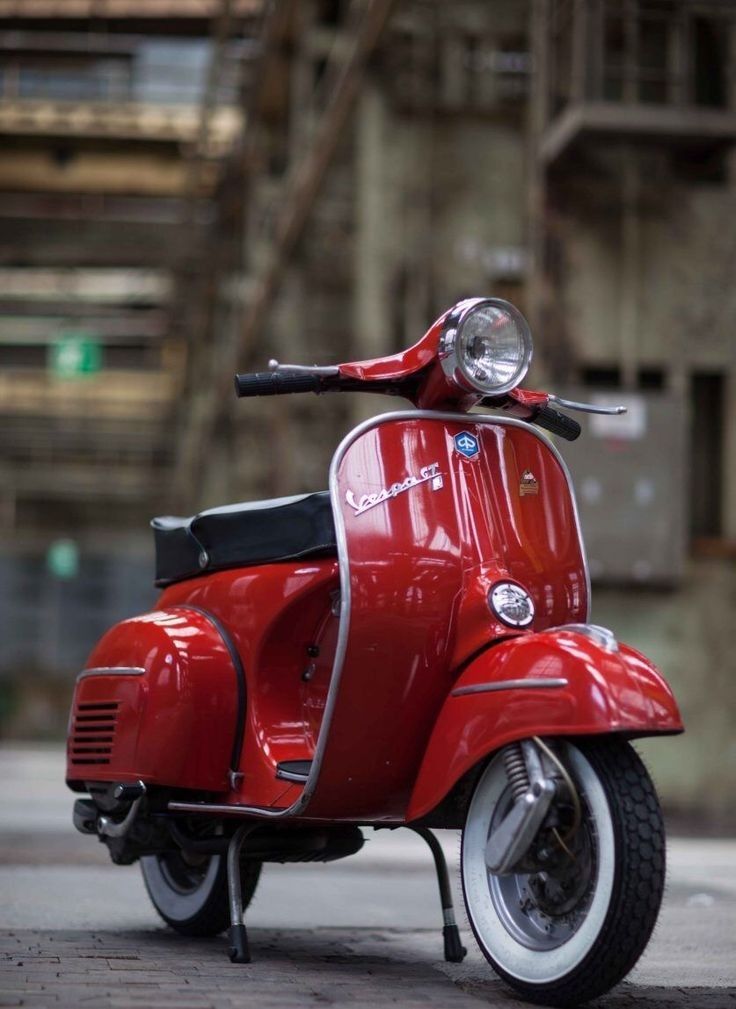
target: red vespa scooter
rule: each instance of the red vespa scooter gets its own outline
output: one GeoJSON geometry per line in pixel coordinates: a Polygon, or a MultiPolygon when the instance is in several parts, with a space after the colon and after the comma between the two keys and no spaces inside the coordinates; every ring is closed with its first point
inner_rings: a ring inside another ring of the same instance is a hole
{"type": "Polygon", "coordinates": [[[264,861],[336,860],[360,850],[364,827],[410,827],[428,842],[435,858],[444,915],[445,957],[463,959],[442,850],[429,828],[462,828],[461,875],[468,918],[481,949],[499,975],[529,1000],[561,1005],[587,1000],[608,990],[630,970],[646,946],[657,916],[664,883],[665,843],[659,804],[630,739],[683,731],[672,693],[650,661],[589,620],[589,579],[569,471],[540,427],[572,440],[581,428],[555,407],[595,409],[519,388],[531,359],[531,336],[521,313],[499,299],[470,299],[445,312],[416,346],[394,357],[333,367],[272,366],[271,373],[235,376],[238,396],[361,390],[403,396],[417,409],[378,416],[358,426],[340,444],[332,461],[329,492],[213,509],[186,519],[156,518],[157,582],[164,590],[154,611],[120,623],[102,638],[76,683],[68,744],[67,783],[79,793],[73,820],[80,831],[99,836],[119,865],[140,859],[147,891],[163,919],[184,935],[215,935],[230,925],[231,960],[250,960],[243,917],[264,861]],[[497,414],[467,413],[475,405],[495,407],[497,414]]]}

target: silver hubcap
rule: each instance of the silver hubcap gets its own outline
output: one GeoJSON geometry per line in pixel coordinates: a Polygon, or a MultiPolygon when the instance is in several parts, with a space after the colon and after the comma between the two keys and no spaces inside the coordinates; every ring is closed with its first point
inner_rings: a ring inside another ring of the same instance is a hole
{"type": "MultiPolygon", "coordinates": [[[[511,936],[527,948],[538,951],[554,949],[568,941],[577,931],[584,920],[592,900],[592,893],[597,864],[597,848],[593,825],[582,795],[585,812],[583,821],[574,838],[566,842],[569,854],[553,840],[541,852],[544,870],[500,876],[488,872],[488,884],[491,900],[498,916],[511,936]]],[[[510,791],[506,790],[501,796],[489,828],[489,836],[504,817],[511,803],[510,791]]]]}
{"type": "Polygon", "coordinates": [[[182,894],[190,894],[196,891],[202,884],[206,876],[211,857],[203,856],[194,859],[186,857],[183,852],[172,852],[156,856],[161,874],[172,890],[182,894]]]}

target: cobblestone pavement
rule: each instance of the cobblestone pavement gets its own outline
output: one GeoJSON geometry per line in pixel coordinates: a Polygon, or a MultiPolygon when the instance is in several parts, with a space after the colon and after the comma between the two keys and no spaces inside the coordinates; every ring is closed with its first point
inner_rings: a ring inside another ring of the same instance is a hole
{"type": "MultiPolygon", "coordinates": [[[[358,1009],[399,1006],[409,1009],[475,1009],[484,1004],[500,1009],[521,1006],[492,975],[479,981],[476,969],[436,962],[437,935],[426,931],[386,930],[306,930],[278,931],[253,929],[250,936],[254,961],[251,965],[230,965],[225,955],[226,939],[192,941],[164,932],[6,932],[0,940],[3,962],[0,974],[0,1006],[89,1006],[120,1009],[151,1007],[158,1009],[218,1009],[240,1006],[249,1009],[284,1009],[331,1006],[358,1009]]],[[[662,1009],[681,1006],[690,1009],[736,1009],[736,988],[674,988],[625,984],[594,1004],[601,1009],[662,1009]]]]}
{"type": "MultiPolygon", "coordinates": [[[[267,866],[248,917],[253,964],[232,966],[227,959],[227,939],[187,940],[162,927],[144,893],[138,867],[113,867],[102,845],[78,836],[69,825],[71,798],[61,786],[60,754],[4,754],[0,747],[0,1006],[89,1006],[102,1009],[287,1009],[317,1006],[349,1007],[353,1009],[518,1008],[524,1004],[507,992],[478,951],[458,903],[459,918],[468,956],[460,966],[442,962],[438,903],[430,856],[422,842],[408,831],[372,835],[361,854],[330,866],[267,866]]],[[[675,839],[670,843],[670,871],[662,916],[648,949],[628,981],[592,1005],[594,1009],[736,1009],[736,840],[675,839]]],[[[440,832],[452,871],[456,871],[457,839],[449,832],[440,832]]]]}
{"type": "Polygon", "coordinates": [[[90,1004],[105,1007],[151,1006],[202,1009],[209,1007],[247,1006],[262,1009],[334,1005],[373,1008],[380,1004],[411,1007],[442,1006],[452,1009],[477,1005],[476,999],[437,976],[430,963],[403,958],[397,945],[378,935],[321,930],[284,933],[252,930],[253,965],[230,965],[225,955],[226,940],[191,941],[163,933],[101,933],[57,932],[50,934],[21,932],[5,937],[2,946],[11,958],[0,990],[6,991],[2,1005],[90,1004]]]}

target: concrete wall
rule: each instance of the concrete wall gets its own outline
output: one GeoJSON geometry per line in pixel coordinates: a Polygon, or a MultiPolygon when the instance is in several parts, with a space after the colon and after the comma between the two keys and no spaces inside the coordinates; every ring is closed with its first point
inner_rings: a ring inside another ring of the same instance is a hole
{"type": "Polygon", "coordinates": [[[609,192],[611,203],[599,212],[572,210],[563,214],[558,230],[565,252],[565,282],[563,293],[569,326],[581,357],[586,361],[615,362],[620,350],[620,319],[624,296],[636,298],[639,322],[638,357],[642,364],[658,363],[668,367],[694,363],[702,367],[734,367],[736,363],[736,294],[732,274],[736,250],[736,233],[728,224],[736,212],[736,192],[724,185],[669,185],[654,207],[645,200],[640,219],[641,241],[637,264],[638,283],[632,292],[623,291],[621,225],[614,187],[609,192]]]}
{"type": "Polygon", "coordinates": [[[671,387],[686,394],[690,374],[695,371],[718,371],[726,377],[726,392],[723,458],[723,536],[736,538],[736,289],[731,275],[736,254],[736,232],[728,225],[736,212],[736,190],[727,184],[676,183],[660,159],[641,163],[641,171],[658,166],[653,179],[642,183],[634,267],[625,268],[627,256],[623,239],[622,211],[616,184],[617,161],[607,162],[608,180],[597,188],[584,174],[579,175],[580,203],[571,205],[569,193],[575,186],[575,176],[566,185],[567,196],[551,213],[558,260],[556,267],[560,280],[556,293],[569,340],[579,364],[662,368],[671,387]]]}
{"type": "MultiPolygon", "coordinates": [[[[515,281],[523,303],[529,173],[524,105],[503,110],[410,106],[384,71],[379,59],[362,89],[342,151],[331,168],[260,345],[259,369],[271,355],[301,363],[358,359],[394,352],[418,339],[436,315],[464,295],[505,293],[509,278],[493,256],[500,250],[521,250],[515,281]]],[[[664,151],[639,152],[635,257],[628,255],[622,213],[625,150],[587,151],[551,181],[545,226],[553,269],[548,288],[563,331],[560,374],[570,383],[576,365],[610,364],[627,357],[628,364],[664,368],[675,391],[683,392],[686,373],[693,367],[722,369],[730,376],[724,457],[725,535],[736,537],[736,297],[730,277],[736,245],[733,228],[736,194],[728,183],[682,182],[664,151]]],[[[685,737],[641,743],[668,806],[723,820],[731,816],[736,764],[729,712],[736,700],[736,670],[729,643],[736,592],[736,566],[725,560],[688,562],[682,587],[675,591],[595,589],[593,618],[654,658],[674,685],[688,727],[685,737]]],[[[311,397],[237,404],[236,498],[323,488],[332,451],[343,433],[359,418],[399,404],[379,397],[350,397],[315,400],[311,397]],[[260,468],[254,464],[267,440],[269,455],[260,468]]],[[[406,3],[400,16],[420,19],[424,39],[435,45],[467,29],[491,37],[494,31],[523,34],[527,4],[464,0],[456,5],[437,4],[433,23],[406,3]]],[[[552,334],[539,331],[532,386],[539,378],[552,334]]],[[[461,49],[447,63],[457,70],[461,49]]],[[[416,93],[426,96],[425,80],[416,93]]]]}
{"type": "Polygon", "coordinates": [[[686,725],[685,735],[638,742],[637,746],[650,769],[667,808],[732,827],[736,824],[736,653],[730,633],[736,611],[736,563],[712,560],[691,561],[682,588],[672,592],[620,591],[608,589],[593,589],[592,621],[610,627],[620,639],[643,651],[658,665],[674,689],[686,725]]]}

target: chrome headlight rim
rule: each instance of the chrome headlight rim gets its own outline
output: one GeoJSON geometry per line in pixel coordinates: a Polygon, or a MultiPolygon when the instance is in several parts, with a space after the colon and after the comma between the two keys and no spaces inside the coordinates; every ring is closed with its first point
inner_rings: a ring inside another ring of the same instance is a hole
{"type": "Polygon", "coordinates": [[[467,391],[493,398],[502,396],[518,386],[525,378],[533,357],[533,343],[530,328],[523,314],[512,303],[500,298],[484,297],[468,299],[460,302],[451,309],[445,321],[440,340],[438,356],[445,375],[461,388],[467,391]],[[485,306],[491,306],[504,312],[517,324],[522,342],[522,355],[513,377],[506,382],[493,385],[479,382],[468,372],[466,363],[459,351],[460,339],[465,324],[476,311],[485,306]]]}

